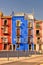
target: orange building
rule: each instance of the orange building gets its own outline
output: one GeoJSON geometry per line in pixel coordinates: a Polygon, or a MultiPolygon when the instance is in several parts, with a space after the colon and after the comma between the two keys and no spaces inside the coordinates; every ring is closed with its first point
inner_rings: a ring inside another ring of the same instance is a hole
{"type": "Polygon", "coordinates": [[[0,50],[10,50],[11,48],[11,29],[12,23],[11,25],[12,21],[11,23],[12,19],[11,21],[11,16],[4,16],[2,12],[0,12],[0,50]]]}
{"type": "Polygon", "coordinates": [[[33,24],[33,38],[34,46],[34,50],[38,51],[42,51],[43,49],[43,21],[41,20],[35,20],[33,24]]]}

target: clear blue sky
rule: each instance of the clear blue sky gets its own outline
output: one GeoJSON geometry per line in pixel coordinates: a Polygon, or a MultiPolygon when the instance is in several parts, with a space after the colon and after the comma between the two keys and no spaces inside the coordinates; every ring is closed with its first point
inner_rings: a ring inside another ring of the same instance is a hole
{"type": "Polygon", "coordinates": [[[23,12],[28,13],[32,13],[33,7],[34,9],[34,15],[36,19],[42,19],[43,21],[43,0],[0,0],[0,11],[1,11],[6,15],[10,15],[12,11],[17,12],[23,12]]]}

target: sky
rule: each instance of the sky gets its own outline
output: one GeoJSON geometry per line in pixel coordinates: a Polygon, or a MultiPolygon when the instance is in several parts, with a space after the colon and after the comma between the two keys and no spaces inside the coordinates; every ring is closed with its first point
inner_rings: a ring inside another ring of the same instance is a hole
{"type": "Polygon", "coordinates": [[[43,20],[43,0],[0,0],[0,12],[1,10],[4,14],[5,15],[11,15],[12,11],[17,12],[32,13],[33,11],[34,8],[34,17],[37,19],[43,20]]]}

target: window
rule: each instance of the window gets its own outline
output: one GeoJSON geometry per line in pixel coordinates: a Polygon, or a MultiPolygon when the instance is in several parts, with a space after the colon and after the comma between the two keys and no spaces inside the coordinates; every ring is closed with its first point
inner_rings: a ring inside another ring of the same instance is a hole
{"type": "Polygon", "coordinates": [[[31,50],[31,44],[29,44],[29,50],[31,50]]]}
{"type": "Polygon", "coordinates": [[[36,44],[34,44],[34,50],[36,50],[36,44]]]}
{"type": "Polygon", "coordinates": [[[36,30],[36,35],[39,35],[39,30],[36,30]]]}
{"type": "Polygon", "coordinates": [[[39,44],[39,50],[41,50],[41,44],[39,44]]]}
{"type": "Polygon", "coordinates": [[[40,27],[39,23],[36,23],[36,28],[40,28],[40,27]]]}
{"type": "Polygon", "coordinates": [[[40,40],[40,37],[36,38],[39,40],[40,40]]]}
{"type": "Polygon", "coordinates": [[[7,50],[7,44],[4,44],[4,50],[7,50]]]}
{"type": "Polygon", "coordinates": [[[8,39],[7,36],[4,36],[2,39],[3,43],[8,43],[8,39]]]}
{"type": "Polygon", "coordinates": [[[29,29],[28,31],[28,35],[32,35],[32,30],[29,29]]]}
{"type": "Polygon", "coordinates": [[[13,50],[15,50],[15,45],[13,45],[13,50]]]}
{"type": "Polygon", "coordinates": [[[37,43],[40,43],[38,44],[42,43],[41,40],[41,38],[39,36],[37,39],[37,43]]]}
{"type": "Polygon", "coordinates": [[[4,27],[3,32],[4,33],[8,33],[8,27],[4,27]]]}
{"type": "Polygon", "coordinates": [[[20,36],[20,28],[17,28],[16,31],[16,35],[19,36],[20,36]]]}
{"type": "Polygon", "coordinates": [[[16,26],[20,26],[20,20],[17,20],[16,22],[16,26]]]}
{"type": "Polygon", "coordinates": [[[5,18],[4,23],[5,27],[7,24],[7,20],[5,18]]]}
{"type": "Polygon", "coordinates": [[[16,39],[16,43],[19,44],[20,42],[20,38],[18,36],[16,39]]]}
{"type": "Polygon", "coordinates": [[[28,22],[28,27],[32,28],[32,22],[28,22]]]}
{"type": "Polygon", "coordinates": [[[17,48],[21,47],[19,46],[21,45],[17,44],[17,48]]]}
{"type": "Polygon", "coordinates": [[[9,50],[12,50],[12,45],[10,45],[9,48],[9,50]]]}

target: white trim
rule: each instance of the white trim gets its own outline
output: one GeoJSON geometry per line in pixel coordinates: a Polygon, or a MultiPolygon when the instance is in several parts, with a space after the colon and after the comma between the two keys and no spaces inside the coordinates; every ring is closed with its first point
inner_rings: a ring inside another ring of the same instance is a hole
{"type": "Polygon", "coordinates": [[[16,16],[24,16],[24,13],[22,12],[17,12],[13,15],[16,16]]]}

